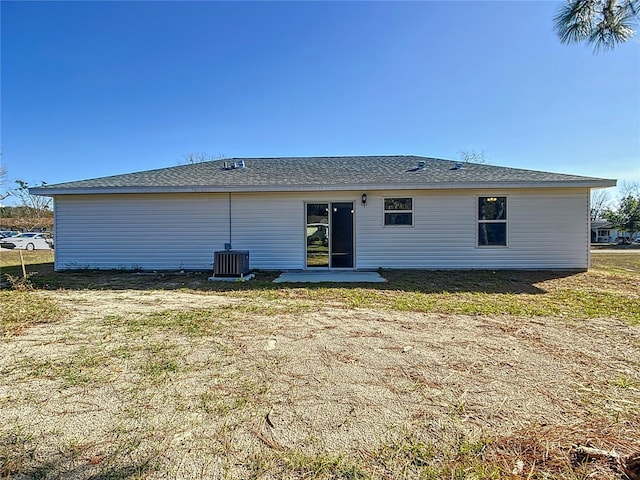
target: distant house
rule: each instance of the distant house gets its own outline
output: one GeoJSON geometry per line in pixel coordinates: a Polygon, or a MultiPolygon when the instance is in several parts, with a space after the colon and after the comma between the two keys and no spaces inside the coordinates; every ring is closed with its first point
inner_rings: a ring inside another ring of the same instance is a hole
{"type": "Polygon", "coordinates": [[[619,235],[618,231],[606,220],[601,219],[591,220],[591,243],[610,243],[615,242],[619,235]]]}
{"type": "Polygon", "coordinates": [[[250,268],[281,270],[406,268],[431,269],[586,269],[589,264],[590,223],[589,218],[590,189],[614,186],[615,180],[542,172],[413,156],[361,156],[353,157],[275,158],[228,159],[32,188],[31,193],[55,198],[55,269],[60,270],[81,268],[167,270],[184,269],[211,270],[215,252],[227,248],[250,251],[250,268]]]}

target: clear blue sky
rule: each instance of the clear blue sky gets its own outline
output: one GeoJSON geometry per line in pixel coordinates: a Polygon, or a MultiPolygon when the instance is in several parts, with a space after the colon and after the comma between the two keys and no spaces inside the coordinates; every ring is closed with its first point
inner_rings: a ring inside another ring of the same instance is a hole
{"type": "Polygon", "coordinates": [[[456,159],[461,149],[483,151],[491,164],[640,181],[640,36],[610,52],[594,55],[590,46],[560,44],[552,30],[552,19],[560,1],[460,2],[29,2],[1,2],[2,60],[1,110],[2,160],[10,180],[55,183],[177,165],[187,153],[200,152],[226,157],[410,154],[456,159]]]}

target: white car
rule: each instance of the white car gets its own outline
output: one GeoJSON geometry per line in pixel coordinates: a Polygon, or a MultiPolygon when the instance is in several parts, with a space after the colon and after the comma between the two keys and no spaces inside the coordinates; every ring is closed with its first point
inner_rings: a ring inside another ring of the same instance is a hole
{"type": "Polygon", "coordinates": [[[49,234],[34,232],[28,232],[16,235],[12,237],[2,239],[0,242],[0,247],[13,249],[13,248],[30,250],[41,249],[53,249],[53,240],[49,234]]]}

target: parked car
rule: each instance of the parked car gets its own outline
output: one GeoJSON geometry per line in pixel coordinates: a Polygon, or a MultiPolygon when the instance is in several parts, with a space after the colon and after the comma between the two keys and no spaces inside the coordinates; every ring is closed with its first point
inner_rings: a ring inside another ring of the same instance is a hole
{"type": "Polygon", "coordinates": [[[44,233],[30,232],[26,233],[22,233],[8,238],[3,238],[0,242],[0,247],[5,248],[13,249],[13,248],[30,250],[41,249],[53,249],[53,238],[48,234],[44,233]]]}
{"type": "Polygon", "coordinates": [[[629,245],[631,244],[631,240],[630,237],[626,236],[620,236],[615,239],[615,243],[621,245],[629,245]]]}
{"type": "Polygon", "coordinates": [[[0,239],[2,239],[14,236],[19,234],[20,232],[8,230],[4,230],[0,231],[0,239]]]}

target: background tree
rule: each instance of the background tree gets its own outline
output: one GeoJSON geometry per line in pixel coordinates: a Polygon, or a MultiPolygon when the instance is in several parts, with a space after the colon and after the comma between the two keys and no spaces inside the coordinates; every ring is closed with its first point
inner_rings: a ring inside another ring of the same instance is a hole
{"type": "Polygon", "coordinates": [[[640,198],[640,181],[623,181],[620,187],[620,191],[623,197],[630,195],[635,197],[640,198]]]}
{"type": "Polygon", "coordinates": [[[633,237],[635,233],[640,232],[640,195],[636,195],[628,194],[622,198],[618,207],[616,210],[608,209],[604,211],[604,217],[618,230],[628,233],[628,237],[625,235],[622,236],[629,239],[633,237]]]}
{"type": "Polygon", "coordinates": [[[227,158],[224,154],[216,156],[207,153],[199,152],[193,152],[188,154],[184,155],[182,161],[178,162],[181,164],[194,164],[217,160],[221,160],[227,158]]]}
{"type": "Polygon", "coordinates": [[[462,162],[468,163],[487,164],[488,162],[484,151],[479,151],[466,149],[462,149],[457,152],[462,162]]]}
{"type": "MultiPolygon", "coordinates": [[[[15,181],[17,186],[13,191],[13,195],[18,199],[19,205],[14,209],[14,216],[19,219],[22,227],[30,231],[36,228],[40,228],[49,227],[52,222],[53,213],[51,209],[52,199],[48,197],[30,194],[29,189],[31,186],[26,181],[20,180],[15,181]]],[[[43,181],[34,186],[45,186],[46,182],[43,181]]]]}
{"type": "Polygon", "coordinates": [[[554,28],[562,43],[578,43],[585,42],[593,45],[595,52],[612,49],[616,46],[630,39],[635,33],[635,26],[638,21],[640,9],[640,0],[569,0],[559,9],[554,18],[554,28]]]}
{"type": "Polygon", "coordinates": [[[6,186],[8,177],[8,174],[6,168],[2,165],[0,163],[0,201],[5,199],[7,196],[12,195],[12,192],[6,190],[6,186]]]}
{"type": "Polygon", "coordinates": [[[590,217],[591,221],[594,221],[603,218],[605,210],[609,207],[610,201],[610,196],[608,190],[594,190],[591,194],[591,200],[590,217]]]}

